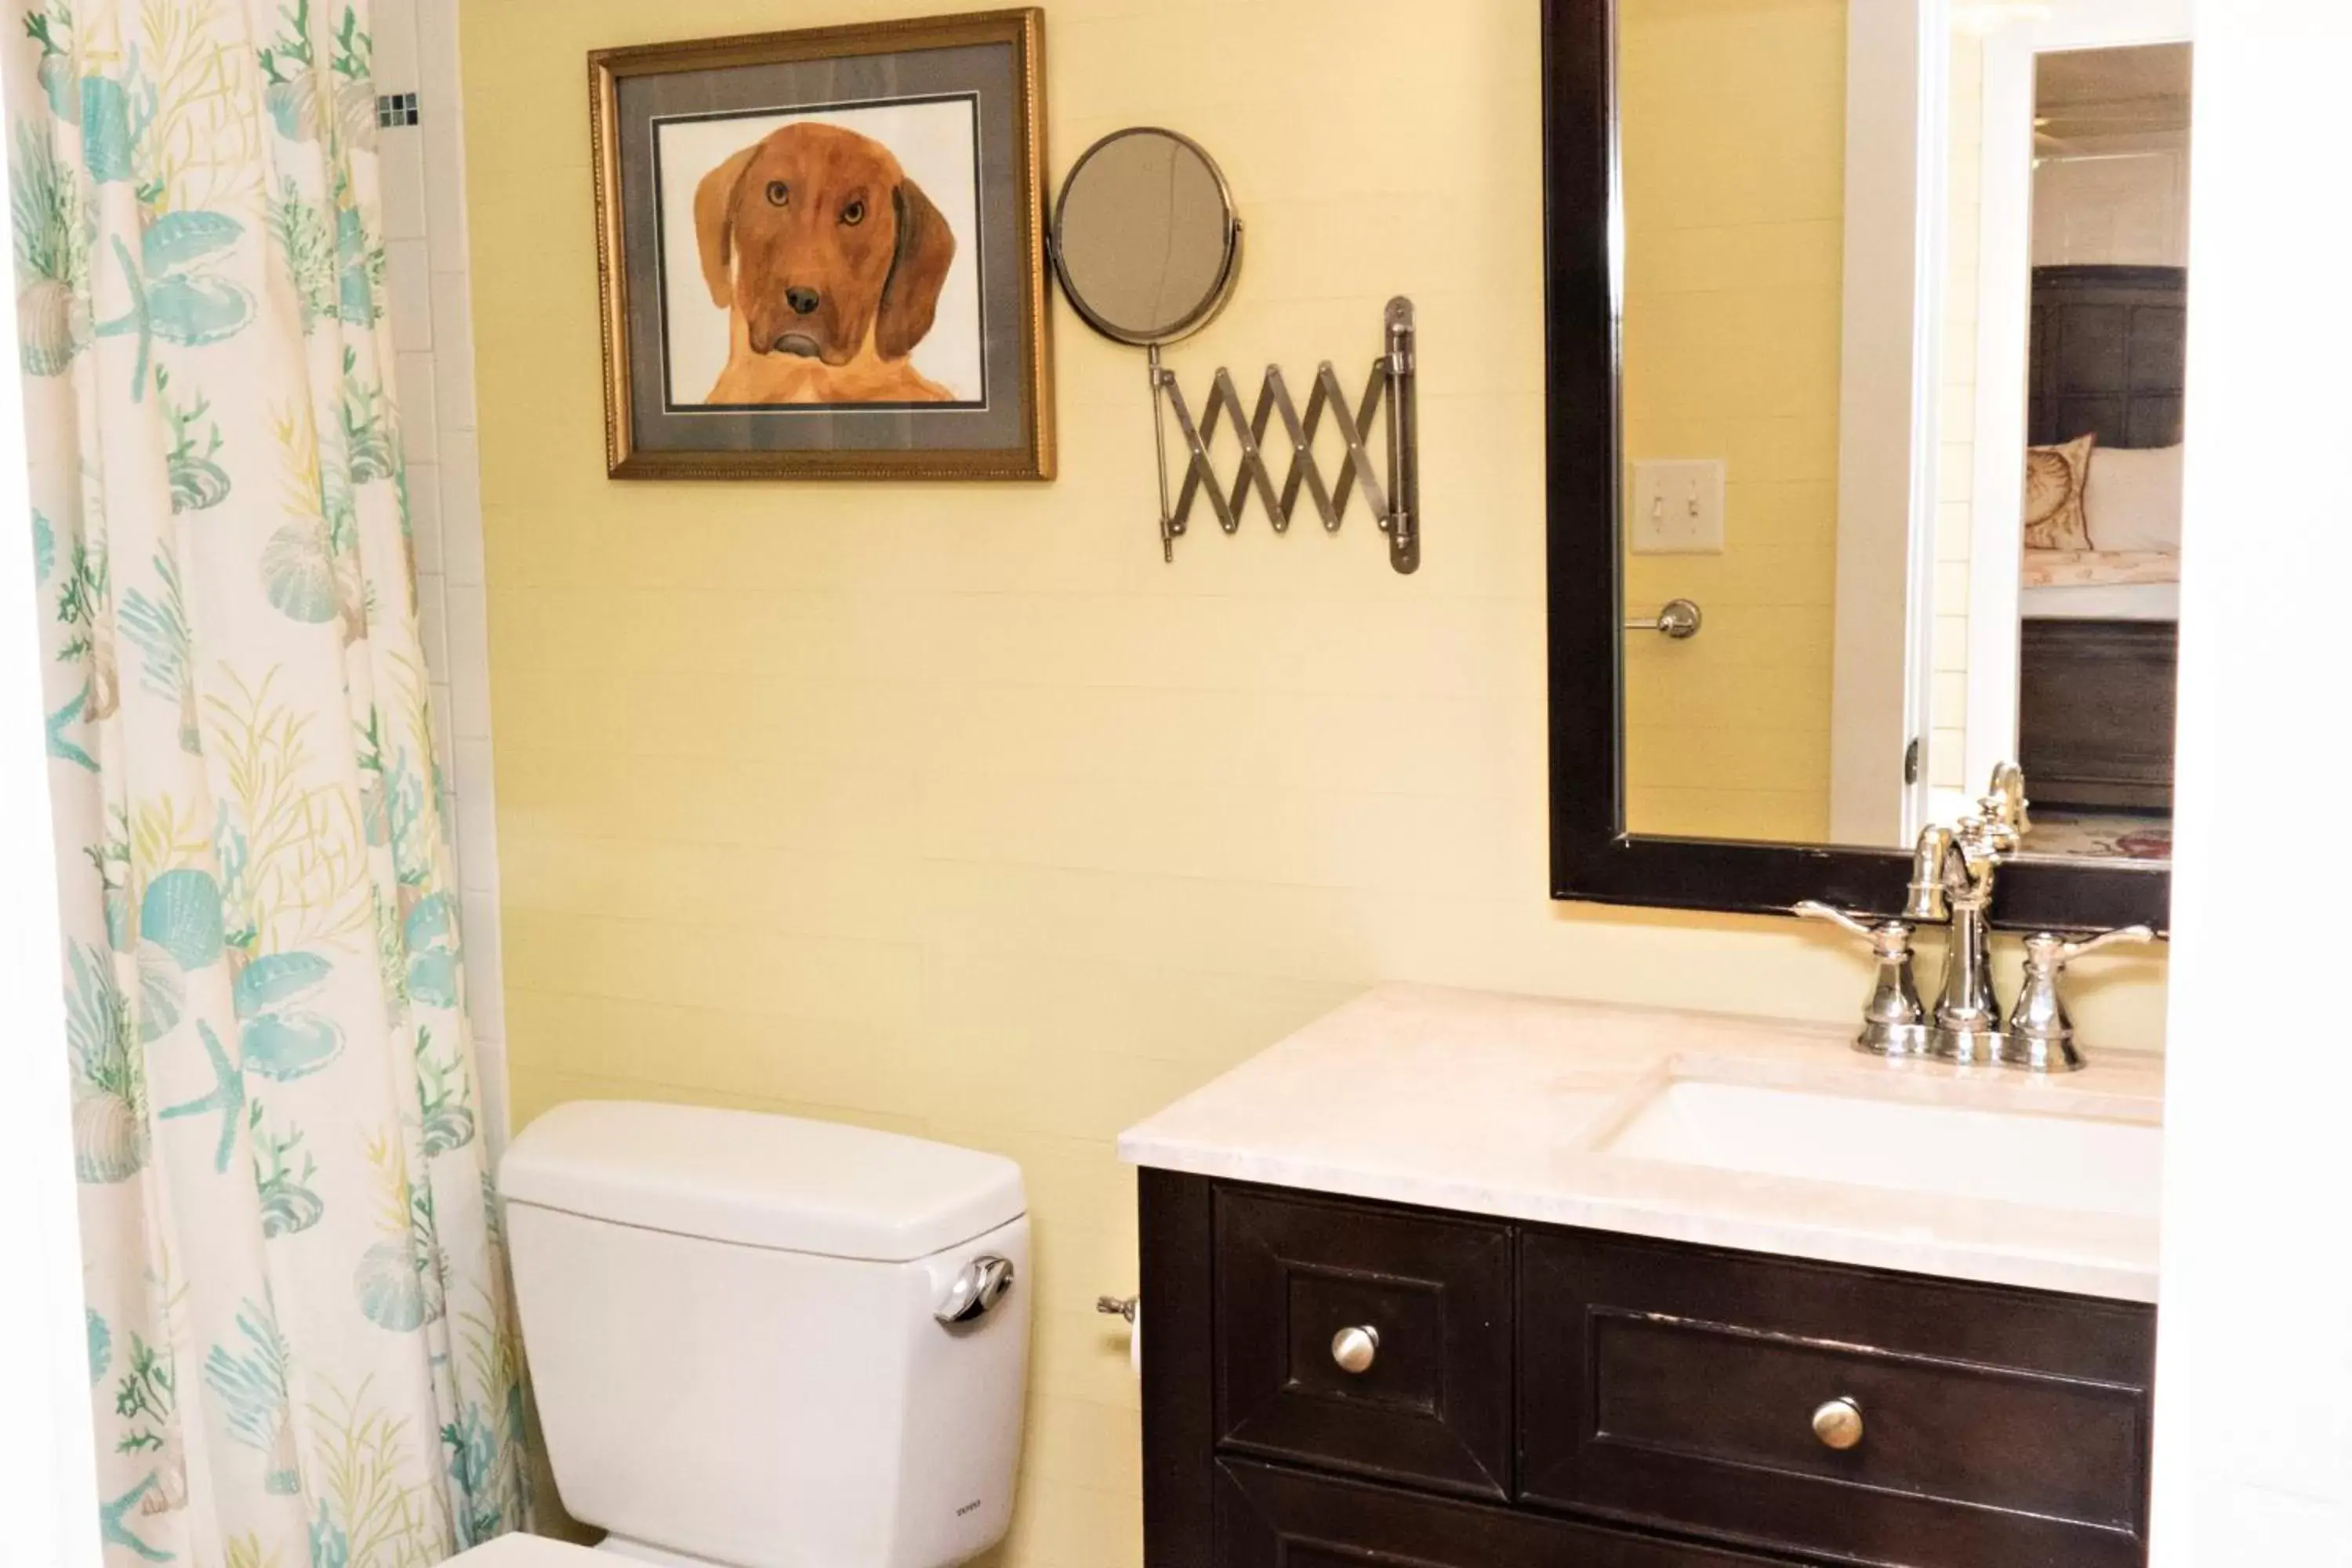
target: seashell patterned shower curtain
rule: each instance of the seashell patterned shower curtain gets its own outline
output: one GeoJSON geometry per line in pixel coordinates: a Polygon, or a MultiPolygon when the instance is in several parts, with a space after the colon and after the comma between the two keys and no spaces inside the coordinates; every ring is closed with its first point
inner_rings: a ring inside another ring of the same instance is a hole
{"type": "Polygon", "coordinates": [[[21,369],[26,384],[48,748],[67,942],[64,967],[103,1534],[110,1565],[178,1563],[239,1568],[420,1568],[524,1521],[523,1393],[464,1010],[464,972],[415,601],[398,410],[391,393],[366,0],[11,0],[0,26],[21,369]]]}

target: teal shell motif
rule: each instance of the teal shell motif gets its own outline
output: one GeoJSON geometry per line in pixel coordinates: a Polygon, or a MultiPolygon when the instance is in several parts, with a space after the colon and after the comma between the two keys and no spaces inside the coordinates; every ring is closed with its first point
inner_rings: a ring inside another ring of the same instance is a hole
{"type": "Polygon", "coordinates": [[[319,997],[335,973],[333,963],[317,952],[297,952],[259,956],[248,961],[236,980],[233,994],[247,1070],[280,1082],[306,1077],[328,1067],[342,1052],[345,1031],[334,1019],[306,1005],[319,997]]]}
{"type": "Polygon", "coordinates": [[[130,100],[122,84],[102,75],[90,75],[79,83],[79,100],[83,163],[91,181],[99,184],[130,181],[133,176],[130,100]]]}
{"type": "Polygon", "coordinates": [[[181,868],[161,873],[150,882],[141,906],[140,936],[165,952],[182,971],[199,970],[220,961],[225,952],[225,921],[219,884],[209,873],[198,868],[181,868]]]}
{"type": "Polygon", "coordinates": [[[139,1033],[142,1044],[150,1044],[168,1034],[179,1020],[185,996],[185,973],[219,963],[225,952],[222,900],[217,883],[208,872],[194,868],[179,868],[159,874],[148,886],[141,904],[137,961],[141,998],[139,1033]]]}
{"type": "Polygon", "coordinates": [[[406,987],[410,996],[435,1006],[453,1008],[458,1005],[460,962],[455,900],[446,892],[436,892],[421,900],[404,921],[403,938],[407,957],[406,987]]]}
{"type": "Polygon", "coordinates": [[[430,1261],[414,1241],[387,1239],[371,1245],[364,1252],[353,1283],[361,1312],[381,1328],[396,1331],[413,1331],[441,1316],[437,1282],[430,1269],[430,1261]]]}
{"type": "Polygon", "coordinates": [[[341,610],[334,566],[324,527],[313,521],[299,521],[283,525],[272,534],[260,557],[260,577],[268,603],[290,618],[308,624],[323,624],[336,619],[341,610]]]}
{"type": "Polygon", "coordinates": [[[179,1021],[185,994],[184,973],[166,952],[151,942],[141,942],[134,954],[138,981],[137,1037],[143,1047],[167,1036],[179,1021]]]}

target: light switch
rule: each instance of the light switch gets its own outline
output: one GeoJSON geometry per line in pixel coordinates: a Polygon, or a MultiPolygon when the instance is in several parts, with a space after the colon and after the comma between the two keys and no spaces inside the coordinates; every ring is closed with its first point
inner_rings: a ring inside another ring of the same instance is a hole
{"type": "Polygon", "coordinates": [[[1628,549],[1636,553],[1721,553],[1725,548],[1725,463],[1717,459],[1637,461],[1633,466],[1633,481],[1628,528],[1628,549]]]}

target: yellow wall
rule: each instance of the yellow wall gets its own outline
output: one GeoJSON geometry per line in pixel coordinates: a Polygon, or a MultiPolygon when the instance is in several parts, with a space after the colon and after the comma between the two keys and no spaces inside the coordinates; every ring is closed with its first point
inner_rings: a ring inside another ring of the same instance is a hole
{"type": "MultiPolygon", "coordinates": [[[[1116,1568],[1139,1559],[1135,1384],[1093,1297],[1134,1285],[1132,1182],[1110,1150],[1118,1129],[1372,983],[1393,978],[1826,1018],[1848,1016],[1867,978],[1847,948],[1794,922],[1604,912],[1546,900],[1538,61],[1534,0],[1055,1],[1049,17],[1052,168],[1116,125],[1160,121],[1203,137],[1240,193],[1250,250],[1232,310],[1173,360],[1197,395],[1213,365],[1370,365],[1384,298],[1408,291],[1421,308],[1426,565],[1397,578],[1360,513],[1338,536],[1200,530],[1160,563],[1142,360],[1055,313],[1063,477],[1040,486],[613,484],[604,479],[583,50],[776,26],[772,0],[467,0],[462,12],[509,1030],[518,1121],[572,1096],[664,1096],[841,1117],[1005,1151],[1026,1167],[1038,1233],[1038,1323],[1027,1465],[1011,1565],[1116,1568]]],[[[2135,959],[2106,967],[2080,1008],[2092,1044],[2156,1041],[2162,967],[2135,959]]],[[[787,8],[808,25],[905,13],[905,0],[837,0],[787,8]]]]}
{"type": "Polygon", "coordinates": [[[1627,241],[1623,404],[1626,458],[1716,458],[1727,462],[1726,552],[1718,555],[1626,555],[1627,613],[1648,617],[1667,599],[1690,596],[1704,607],[1703,632],[1685,643],[1631,633],[1626,674],[1628,823],[1639,832],[1814,841],[1828,837],[1831,704],[1836,565],[1846,25],[1846,0],[1621,0],[1621,98],[1627,241]]]}

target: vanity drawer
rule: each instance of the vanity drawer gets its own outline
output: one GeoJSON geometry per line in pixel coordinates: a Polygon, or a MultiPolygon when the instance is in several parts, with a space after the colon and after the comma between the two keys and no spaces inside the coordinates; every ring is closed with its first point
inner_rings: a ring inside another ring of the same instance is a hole
{"type": "Polygon", "coordinates": [[[1226,1460],[1216,1467],[1216,1568],[1364,1568],[1372,1563],[1419,1568],[1771,1568],[1767,1560],[1475,1505],[1412,1496],[1380,1488],[1226,1460]]]}
{"type": "Polygon", "coordinates": [[[1511,1443],[1511,1237],[1506,1226],[1220,1188],[1215,1202],[1215,1431],[1222,1447],[1494,1499],[1507,1497],[1511,1443]],[[1378,1336],[1369,1364],[1352,1372],[1339,1364],[1334,1337],[1352,1328],[1378,1336]]]}
{"type": "Polygon", "coordinates": [[[1530,1233],[1522,1244],[1523,1408],[1521,1496],[1535,1502],[1911,1568],[2119,1568],[2143,1563],[2154,1313],[2144,1308],[1578,1234],[1530,1233]],[[1816,1409],[1843,1397],[1860,1410],[1861,1440],[1841,1450],[1815,1435],[1816,1409]]]}

